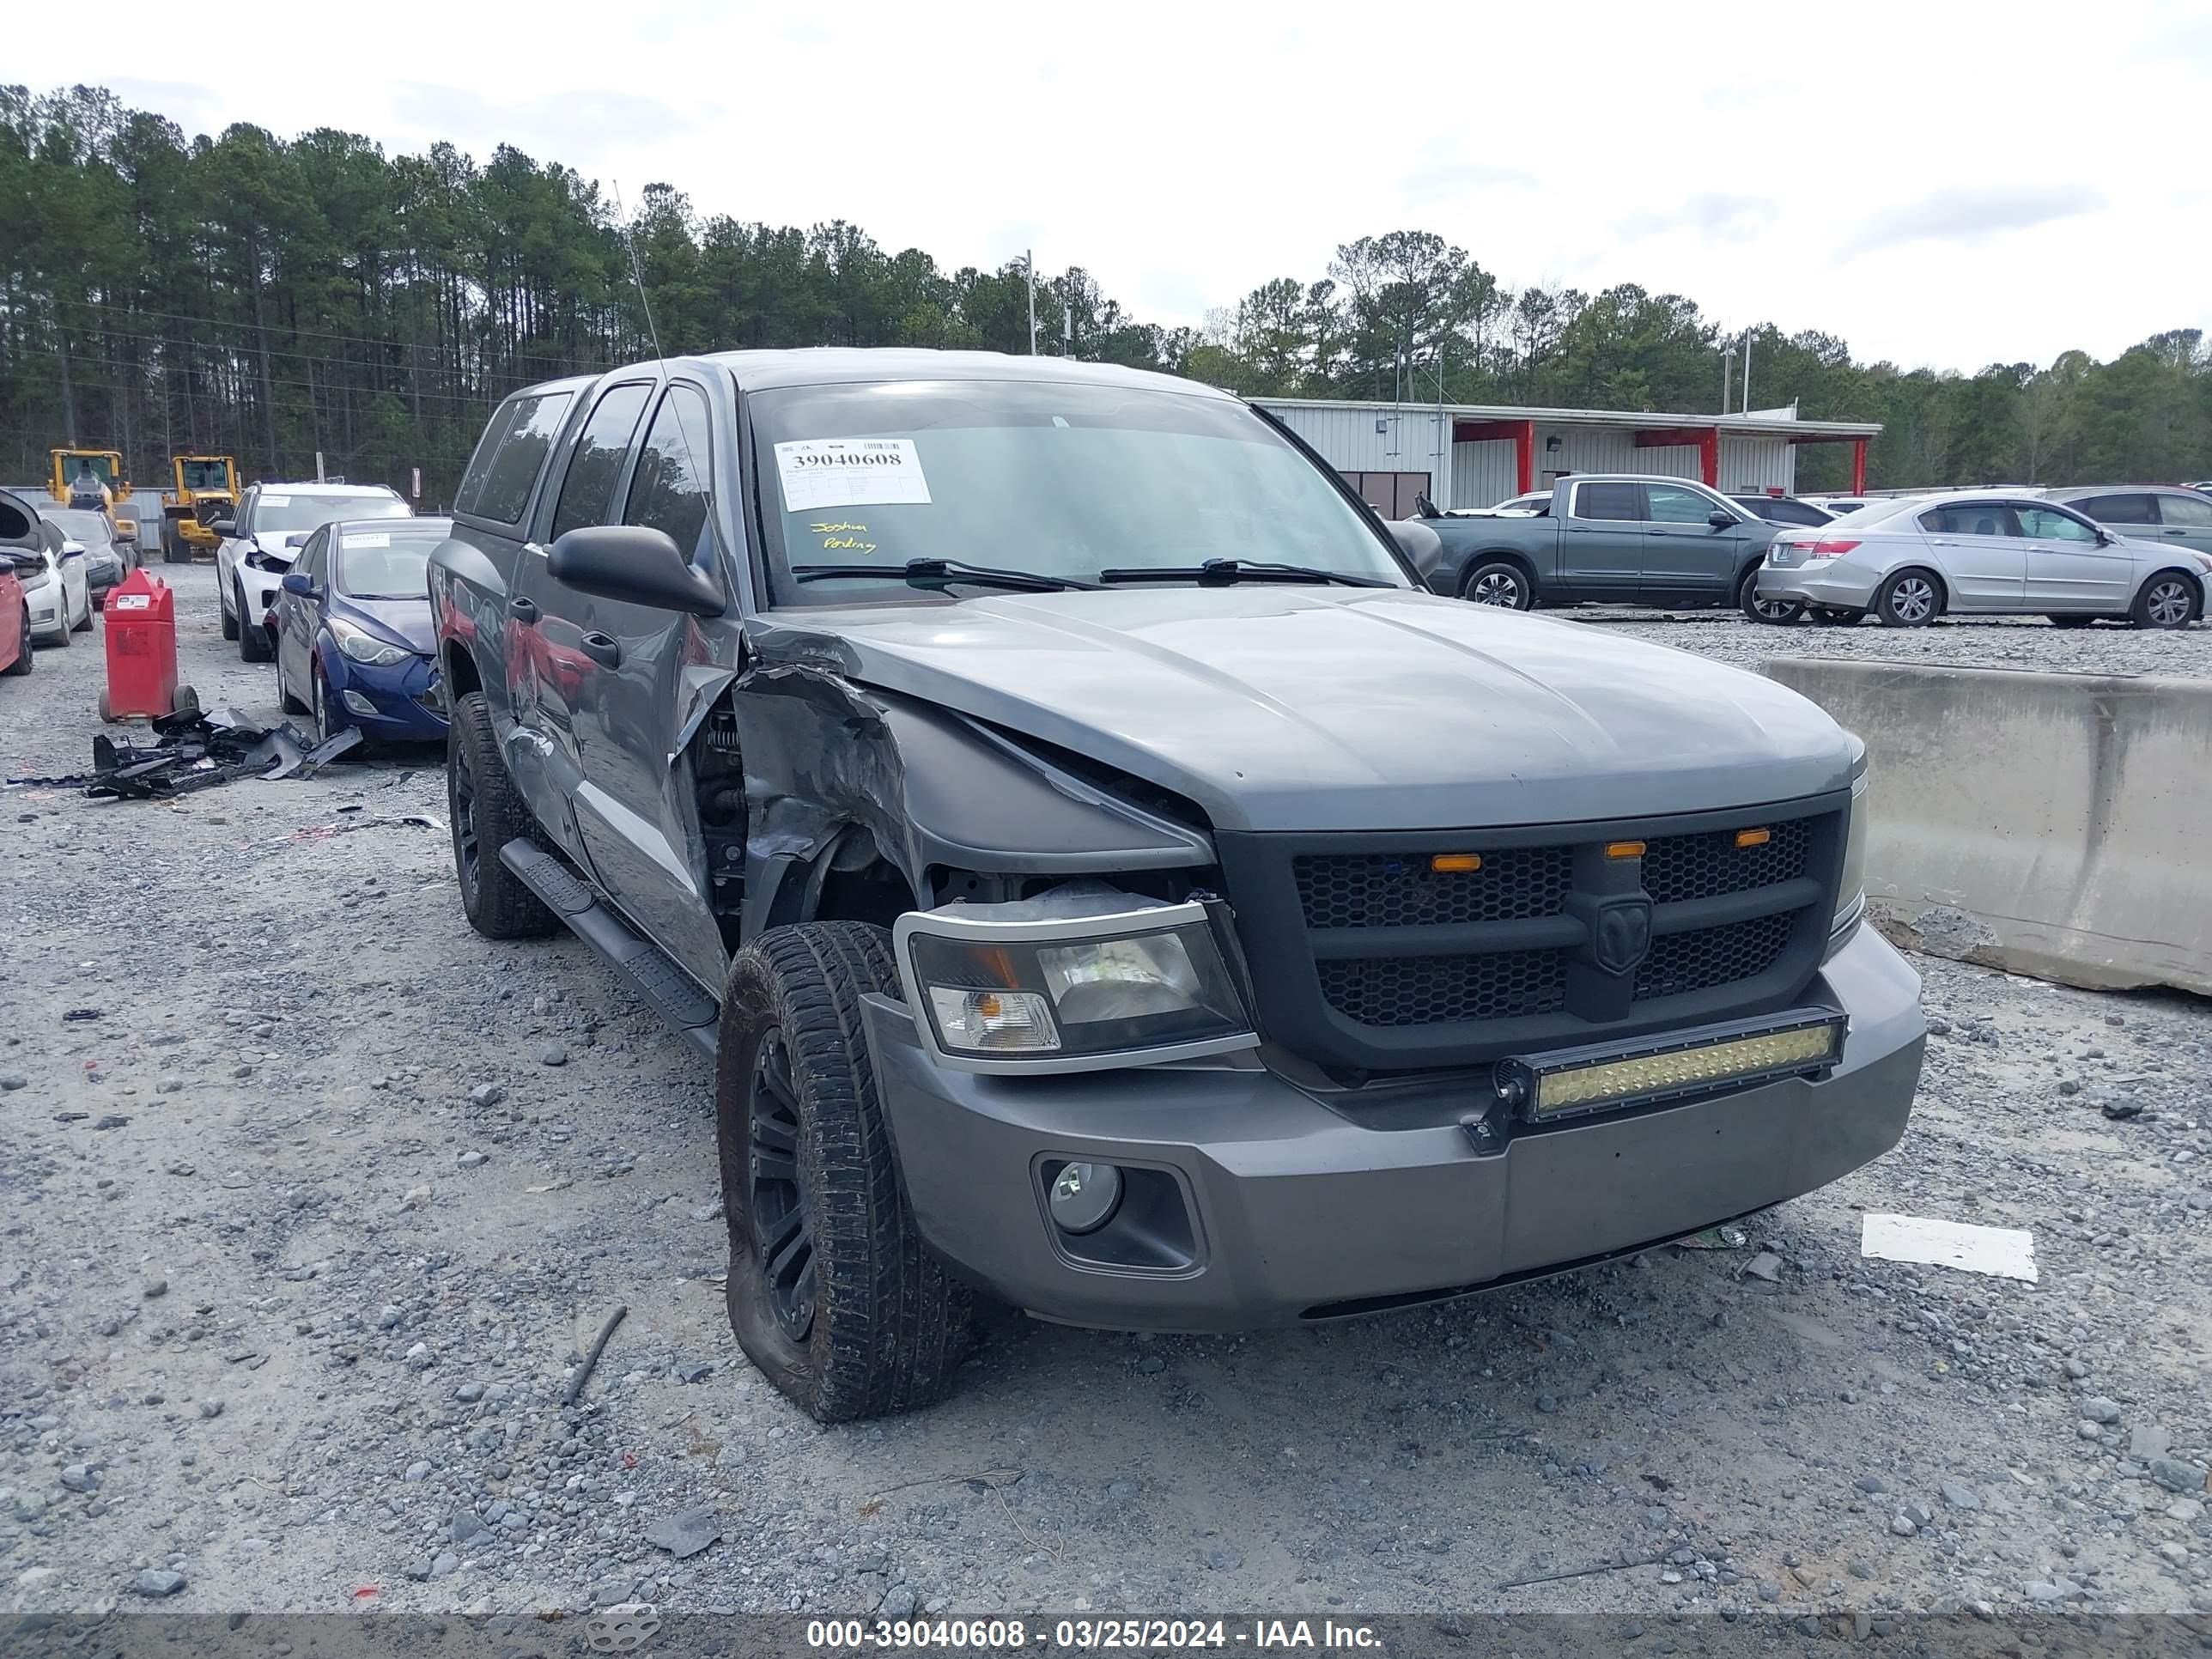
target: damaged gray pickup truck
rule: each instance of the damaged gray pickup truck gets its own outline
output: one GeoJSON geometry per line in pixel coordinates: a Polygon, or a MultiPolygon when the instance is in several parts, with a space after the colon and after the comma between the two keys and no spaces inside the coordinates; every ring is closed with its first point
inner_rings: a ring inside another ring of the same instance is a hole
{"type": "Polygon", "coordinates": [[[1389,528],[1298,440],[1234,397],[1155,374],[998,355],[823,349],[676,359],[527,388],[499,407],[468,466],[429,578],[453,718],[448,775],[459,887],[471,923],[499,939],[573,928],[714,1062],[732,1327],[753,1363],[816,1418],[845,1419],[927,1404],[952,1382],[977,1291],[1049,1320],[1122,1329],[1215,1330],[1313,1321],[1422,1304],[1633,1252],[1819,1188],[1892,1148],[1904,1131],[1925,1042],[1916,974],[1860,917],[1864,749],[1811,703],[1757,676],[1580,627],[1427,595],[1389,528]]]}

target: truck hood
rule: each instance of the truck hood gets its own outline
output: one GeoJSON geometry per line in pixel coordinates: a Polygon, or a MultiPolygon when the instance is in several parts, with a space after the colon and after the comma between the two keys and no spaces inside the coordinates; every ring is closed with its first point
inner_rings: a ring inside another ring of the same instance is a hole
{"type": "Polygon", "coordinates": [[[1196,801],[1221,830],[1307,830],[1455,828],[1607,819],[1778,802],[1848,786],[1853,743],[1817,705],[1755,674],[1592,627],[1401,591],[1241,586],[985,597],[948,605],[776,611],[757,627],[763,659],[817,663],[859,682],[924,699],[1089,757],[1196,801]]]}

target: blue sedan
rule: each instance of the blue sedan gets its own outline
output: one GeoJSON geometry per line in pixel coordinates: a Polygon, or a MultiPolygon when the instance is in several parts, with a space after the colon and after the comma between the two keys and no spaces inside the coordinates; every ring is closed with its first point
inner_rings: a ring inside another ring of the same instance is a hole
{"type": "Polygon", "coordinates": [[[304,542],[269,616],[281,701],[286,712],[312,714],[318,740],[356,726],[366,738],[404,741],[443,741],[447,732],[447,707],[436,666],[434,634],[427,586],[428,556],[449,532],[449,519],[383,520],[325,524],[304,542]]]}

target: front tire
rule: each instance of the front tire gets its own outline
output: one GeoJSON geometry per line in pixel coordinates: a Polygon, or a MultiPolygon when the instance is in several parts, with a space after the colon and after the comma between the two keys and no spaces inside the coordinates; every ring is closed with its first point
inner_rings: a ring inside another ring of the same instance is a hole
{"type": "Polygon", "coordinates": [[[317,747],[327,741],[342,728],[334,722],[329,700],[329,692],[325,678],[319,664],[311,664],[310,703],[309,708],[317,747]]]}
{"type": "Polygon", "coordinates": [[[873,992],[896,996],[899,985],[886,930],[858,923],[830,921],[772,929],[735,955],[726,980],[717,1050],[718,1146],[731,1257],[725,1292],[731,1327],[746,1356],[779,1390],[820,1422],[837,1422],[919,1408],[949,1393],[969,1345],[971,1297],[927,1249],[915,1226],[883,1116],[861,1019],[860,998],[873,992]]]}
{"type": "Polygon", "coordinates": [[[245,605],[243,591],[241,586],[235,592],[239,651],[241,660],[249,663],[262,663],[271,659],[273,653],[265,629],[260,623],[252,618],[245,605]]]}
{"type": "Polygon", "coordinates": [[[95,607],[93,597],[88,590],[83,617],[72,625],[71,631],[76,633],[88,633],[93,629],[95,607]]]}
{"type": "Polygon", "coordinates": [[[1943,597],[1940,581],[1931,572],[1914,567],[1895,573],[1884,581],[1876,596],[1875,610],[1879,621],[1885,626],[1910,628],[1925,626],[1943,612],[1943,597]]]}
{"type": "Polygon", "coordinates": [[[535,827],[501,756],[484,696],[477,691],[457,700],[448,731],[448,806],[458,878],[465,912],[472,927],[484,937],[497,939],[544,937],[558,929],[559,921],[500,859],[500,850],[508,841],[530,839],[535,827]]]}
{"type": "Polygon", "coordinates": [[[1755,565],[1746,571],[1740,582],[1736,595],[1738,606],[1747,617],[1756,622],[1777,626],[1793,625],[1803,617],[1806,608],[1802,602],[1762,599],[1757,591],[1759,567],[1755,565]]]}
{"type": "Polygon", "coordinates": [[[2153,574],[2138,593],[2130,611],[2131,623],[2138,629],[2185,629],[2196,620],[2202,597],[2194,582],[2181,572],[2169,570],[2153,574]]]}
{"type": "Polygon", "coordinates": [[[1473,603],[1524,611],[1532,608],[1534,601],[1534,585],[1525,571],[1508,560],[1488,560],[1477,563],[1462,579],[1459,596],[1473,603]]]}
{"type": "Polygon", "coordinates": [[[240,637],[240,617],[242,613],[242,608],[236,609],[224,605],[219,599],[222,639],[235,642],[240,637]]]}

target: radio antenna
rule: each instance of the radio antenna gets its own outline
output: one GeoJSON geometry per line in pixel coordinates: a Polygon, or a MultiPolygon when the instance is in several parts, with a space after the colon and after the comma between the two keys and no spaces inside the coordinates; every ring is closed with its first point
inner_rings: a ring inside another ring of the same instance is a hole
{"type": "Polygon", "coordinates": [[[642,274],[641,264],[630,222],[623,201],[618,182],[611,180],[618,218],[618,224],[629,258],[635,284],[639,295],[647,333],[656,361],[664,364],[662,374],[665,379],[665,353],[662,349],[642,274]]]}

